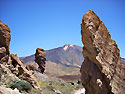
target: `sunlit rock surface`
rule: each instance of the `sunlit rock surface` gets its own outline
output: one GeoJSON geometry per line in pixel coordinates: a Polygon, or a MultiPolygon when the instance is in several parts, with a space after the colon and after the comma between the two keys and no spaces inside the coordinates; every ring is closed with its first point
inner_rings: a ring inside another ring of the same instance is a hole
{"type": "Polygon", "coordinates": [[[112,40],[108,30],[107,29],[104,24],[95,13],[91,10],[89,10],[83,17],[81,25],[81,29],[82,41],[84,45],[83,50],[83,55],[85,59],[81,67],[81,78],[83,85],[84,86],[86,90],[86,94],[124,94],[125,92],[125,66],[120,63],[120,52],[116,43],[114,40],[112,40]]]}

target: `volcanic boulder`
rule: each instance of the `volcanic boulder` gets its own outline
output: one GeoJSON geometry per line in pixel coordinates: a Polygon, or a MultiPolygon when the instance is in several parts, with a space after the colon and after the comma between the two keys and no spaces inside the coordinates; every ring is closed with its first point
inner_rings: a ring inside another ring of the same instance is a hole
{"type": "Polygon", "coordinates": [[[41,73],[43,73],[45,69],[45,65],[46,61],[45,63],[46,59],[45,53],[46,53],[44,49],[38,48],[36,49],[35,58],[35,62],[39,65],[39,69],[41,73]]]}
{"type": "Polygon", "coordinates": [[[80,70],[81,74],[81,79],[82,83],[86,90],[86,94],[108,94],[124,94],[125,90],[125,65],[122,65],[120,62],[120,52],[116,43],[114,40],[112,40],[108,30],[107,29],[104,24],[95,13],[91,10],[89,10],[83,17],[81,25],[81,29],[82,41],[84,45],[83,50],[83,55],[85,59],[82,65],[80,70]]]}

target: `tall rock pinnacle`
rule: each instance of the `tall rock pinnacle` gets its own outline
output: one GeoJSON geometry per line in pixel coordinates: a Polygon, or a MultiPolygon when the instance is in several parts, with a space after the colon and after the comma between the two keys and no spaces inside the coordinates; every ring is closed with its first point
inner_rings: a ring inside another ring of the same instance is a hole
{"type": "Polygon", "coordinates": [[[112,40],[108,30],[107,29],[104,24],[95,13],[91,10],[89,10],[83,17],[81,25],[81,29],[82,41],[84,45],[83,50],[83,55],[85,59],[82,65],[80,70],[82,83],[86,90],[86,94],[124,94],[125,90],[125,66],[120,63],[120,52],[116,43],[114,40],[112,40]]]}
{"type": "Polygon", "coordinates": [[[0,47],[5,47],[7,51],[8,54],[9,52],[9,46],[11,38],[10,31],[9,27],[5,24],[0,21],[0,47]]]}
{"type": "Polygon", "coordinates": [[[46,59],[45,53],[46,53],[44,49],[38,48],[36,49],[35,58],[35,62],[39,65],[39,69],[41,73],[43,73],[45,69],[45,65],[46,61],[45,63],[46,59]]]}
{"type": "Polygon", "coordinates": [[[11,39],[10,30],[8,26],[0,21],[0,62],[2,62],[4,60],[4,61],[9,59],[7,59],[9,54],[9,44],[10,44],[10,39],[11,39]],[[5,56],[6,56],[6,59],[5,56]],[[3,59],[2,58],[3,58],[3,59]],[[1,60],[2,59],[2,60],[1,60]]]}

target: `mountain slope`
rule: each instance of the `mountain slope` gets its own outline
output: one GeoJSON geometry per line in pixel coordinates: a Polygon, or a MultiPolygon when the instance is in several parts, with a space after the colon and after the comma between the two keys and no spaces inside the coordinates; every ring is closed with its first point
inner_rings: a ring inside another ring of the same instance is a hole
{"type": "MultiPolygon", "coordinates": [[[[47,62],[50,61],[48,62],[53,62],[57,64],[60,64],[66,67],[69,67],[80,68],[81,64],[82,63],[84,59],[82,53],[82,47],[75,45],[71,45],[67,44],[61,47],[56,48],[48,50],[46,50],[46,54],[47,62]]],[[[33,62],[35,59],[35,55],[33,54],[34,55],[24,57],[20,57],[20,58],[23,62],[25,64],[29,62],[33,62]]],[[[121,63],[124,63],[125,65],[125,59],[123,58],[121,58],[121,63]]]]}
{"type": "Polygon", "coordinates": [[[121,58],[121,63],[124,64],[125,64],[125,58],[121,58]]]}
{"type": "Polygon", "coordinates": [[[83,60],[82,51],[82,47],[78,47],[80,46],[65,44],[67,45],[65,45],[62,47],[57,48],[52,50],[48,50],[46,54],[48,62],[49,61],[50,61],[54,62],[58,64],[61,64],[65,66],[72,66],[72,67],[74,66],[78,66],[78,68],[81,64],[83,60]]]}
{"type": "MultiPolygon", "coordinates": [[[[46,50],[46,55],[47,61],[55,62],[56,64],[60,64],[67,67],[75,67],[79,68],[83,60],[84,60],[82,54],[82,47],[79,46],[66,44],[67,45],[65,45],[61,47],[55,48],[50,50],[46,50]]],[[[35,60],[35,56],[33,55],[30,56],[24,57],[19,58],[23,61],[24,65],[25,64],[27,63],[35,60]]]]}

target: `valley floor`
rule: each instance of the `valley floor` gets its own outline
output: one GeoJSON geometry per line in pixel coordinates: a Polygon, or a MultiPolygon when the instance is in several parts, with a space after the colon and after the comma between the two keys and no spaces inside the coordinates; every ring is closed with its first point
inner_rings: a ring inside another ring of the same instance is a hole
{"type": "Polygon", "coordinates": [[[43,94],[74,94],[75,91],[81,88],[83,88],[83,87],[79,80],[75,79],[73,80],[71,79],[67,80],[63,80],[60,78],[55,76],[51,76],[44,74],[40,74],[42,73],[35,72],[34,75],[37,79],[40,86],[41,86],[43,94]]]}

